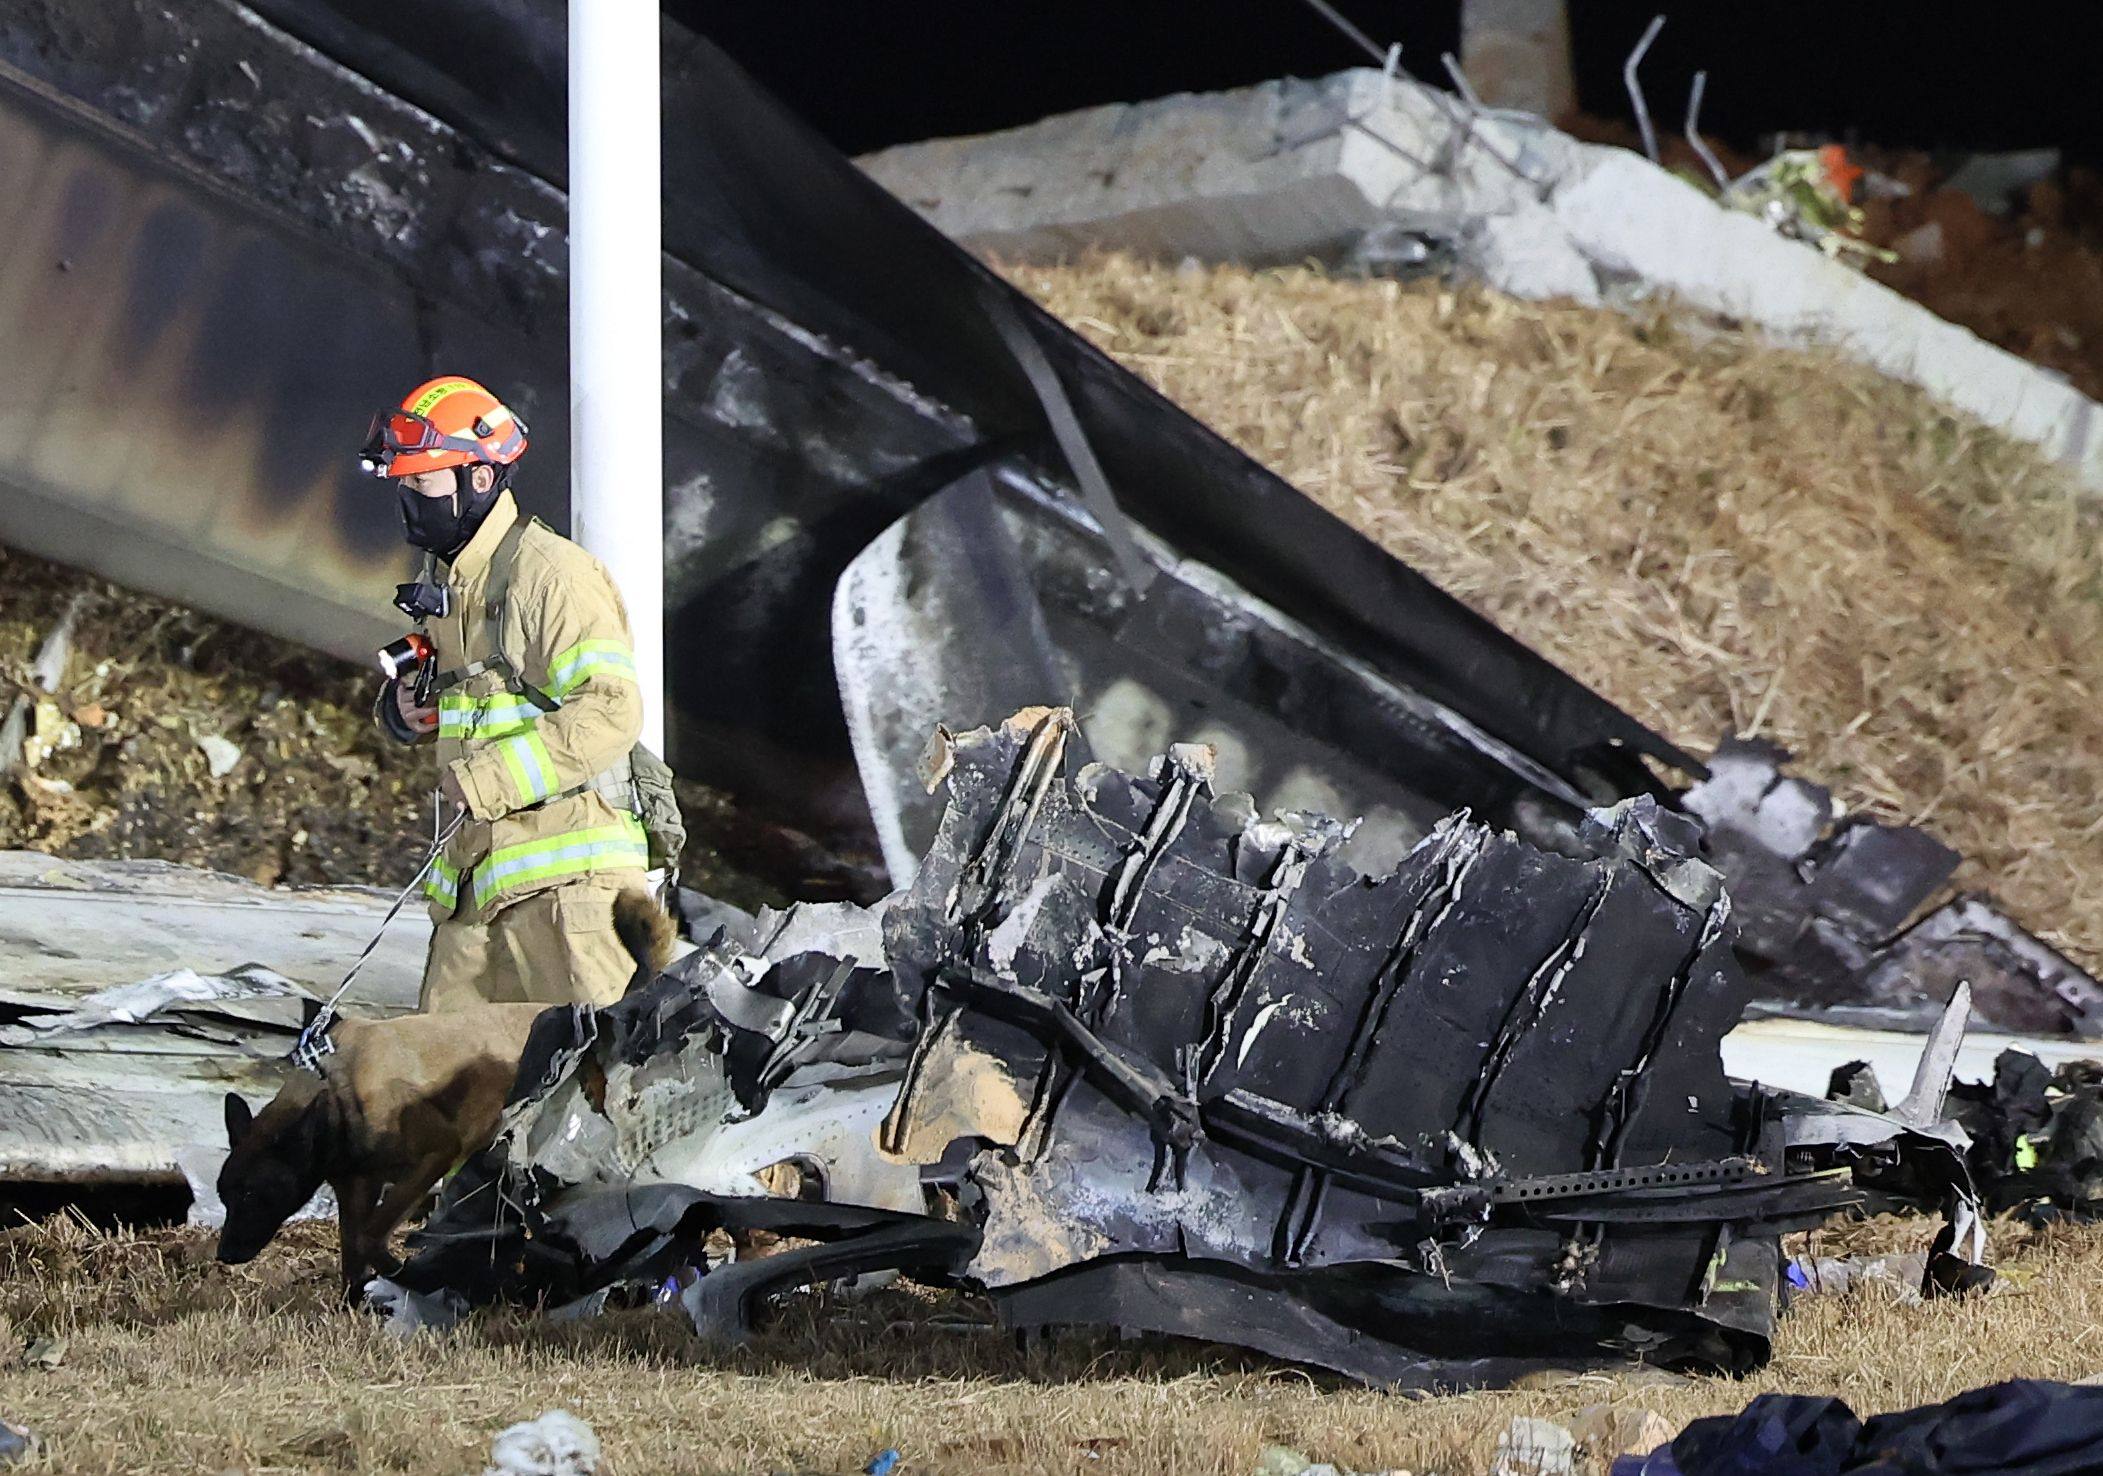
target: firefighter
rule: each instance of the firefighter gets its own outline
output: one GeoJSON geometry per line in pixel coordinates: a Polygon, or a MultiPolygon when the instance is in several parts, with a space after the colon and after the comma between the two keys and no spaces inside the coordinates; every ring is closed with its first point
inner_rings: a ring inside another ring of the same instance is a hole
{"type": "Polygon", "coordinates": [[[585,550],[519,511],[507,484],[527,445],[526,426],[480,383],[450,375],[428,381],[374,420],[361,465],[396,484],[407,541],[425,554],[418,582],[401,587],[396,604],[418,621],[425,660],[388,678],[375,705],[376,721],[397,740],[435,745],[441,793],[460,825],[432,864],[424,884],[434,922],[419,1007],[430,1012],[483,1001],[608,1003],[620,996],[635,967],[612,928],[613,900],[621,890],[643,886],[650,855],[628,764],[645,718],[625,609],[607,570],[585,550]]]}

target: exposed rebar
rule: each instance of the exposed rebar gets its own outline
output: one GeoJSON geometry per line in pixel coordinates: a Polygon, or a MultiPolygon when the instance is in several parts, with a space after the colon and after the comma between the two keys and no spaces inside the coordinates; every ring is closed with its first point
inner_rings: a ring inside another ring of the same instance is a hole
{"type": "Polygon", "coordinates": [[[1622,75],[1638,122],[1646,154],[1653,163],[1657,163],[1660,157],[1655,133],[1643,91],[1637,73],[1641,62],[1665,23],[1665,16],[1655,15],[1625,62],[1622,75]]]}
{"type": "Polygon", "coordinates": [[[1705,70],[1695,72],[1691,88],[1685,128],[1685,137],[1711,174],[1720,193],[1728,188],[1729,179],[1718,158],[1699,132],[1699,115],[1705,92],[1707,74],[1705,70]]]}
{"type": "Polygon", "coordinates": [[[1304,2],[1323,16],[1333,26],[1368,54],[1374,61],[1385,69],[1389,60],[1388,51],[1375,43],[1359,28],[1326,0],[1304,0],[1304,2]]]}

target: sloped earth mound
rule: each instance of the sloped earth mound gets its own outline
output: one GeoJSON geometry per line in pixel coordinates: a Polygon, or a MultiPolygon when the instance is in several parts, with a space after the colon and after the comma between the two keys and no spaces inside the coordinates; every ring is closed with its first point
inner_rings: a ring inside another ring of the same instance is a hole
{"type": "Polygon", "coordinates": [[[1162,266],[1109,256],[1074,268],[1011,270],[1046,306],[1266,465],[1673,741],[1700,753],[1731,731],[1778,740],[1853,810],[1931,828],[1968,857],[1956,884],[1992,890],[2023,922],[2092,968],[2103,958],[2103,818],[2092,710],[2103,681],[2103,582],[2097,506],[2030,451],[1944,410],[1920,392],[1820,353],[1778,349],[1691,315],[1636,317],[1426,284],[1332,280],[1314,271],[1162,266]]]}
{"type": "MultiPolygon", "coordinates": [[[[27,727],[44,740],[0,787],[0,849],[38,849],[69,858],[157,858],[244,876],[265,884],[403,886],[426,852],[432,834],[431,759],[384,738],[370,720],[376,673],[0,546],[0,715],[23,693],[46,707],[27,727]],[[50,697],[32,690],[29,672],[47,635],[77,597],[81,602],[62,679],[50,697]]],[[[680,784],[691,837],[681,873],[684,883],[746,908],[850,891],[871,866],[867,858],[823,856],[809,839],[744,815],[732,797],[700,785],[680,784]]]]}
{"type": "MultiPolygon", "coordinates": [[[[1941,409],[1922,394],[1820,354],[1774,349],[1701,319],[1662,315],[1645,319],[1423,284],[1331,280],[1315,271],[1176,268],[1107,258],[1070,268],[1014,270],[1015,279],[1116,357],[1309,494],[1667,736],[1700,752],[1728,731],[1778,739],[1849,805],[1883,819],[1927,824],[1969,857],[1957,883],[1990,888],[2025,923],[2092,968],[2103,962],[2103,786],[2098,786],[2091,710],[2103,680],[2103,575],[2097,510],[2030,452],[1941,409]]],[[[79,742],[0,787],[0,846],[34,846],[73,856],[160,856],[274,881],[400,884],[429,834],[426,763],[371,731],[371,674],[11,552],[0,566],[0,697],[22,688],[38,643],[75,589],[93,590],[56,705],[79,726],[79,742]],[[242,751],[233,769],[215,778],[199,738],[222,737],[242,751]]],[[[870,891],[877,883],[866,858],[829,856],[721,794],[689,786],[689,882],[744,904],[870,891]]]]}
{"type": "Polygon", "coordinates": [[[8,549],[0,552],[0,702],[29,690],[28,670],[45,638],[77,595],[82,601],[63,678],[49,702],[42,727],[60,746],[0,786],[0,847],[40,849],[75,858],[158,858],[240,874],[265,884],[367,883],[401,885],[429,843],[429,779],[419,758],[384,740],[368,720],[374,679],[345,664],[8,549]]]}

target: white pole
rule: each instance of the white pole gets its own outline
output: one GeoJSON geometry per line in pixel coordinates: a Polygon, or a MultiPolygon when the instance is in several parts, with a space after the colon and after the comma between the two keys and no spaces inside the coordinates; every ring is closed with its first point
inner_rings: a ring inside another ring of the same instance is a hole
{"type": "Polygon", "coordinates": [[[646,701],[643,741],[662,754],[664,733],[660,87],[658,0],[569,0],[569,269],[571,360],[572,532],[611,572],[631,617],[638,678],[646,701]]]}

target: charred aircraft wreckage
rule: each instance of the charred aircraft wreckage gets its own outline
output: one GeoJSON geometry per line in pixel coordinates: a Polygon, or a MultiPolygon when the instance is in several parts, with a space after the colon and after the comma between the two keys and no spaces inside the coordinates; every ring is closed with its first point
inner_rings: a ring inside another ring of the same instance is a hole
{"type": "Polygon", "coordinates": [[[766,1297],[808,1282],[888,1269],[988,1292],[1003,1324],[1025,1330],[1088,1323],[1234,1343],[1387,1387],[1494,1382],[1538,1364],[1623,1355],[1741,1370],[1765,1358],[1775,1309],[1780,1234],[1888,1194],[1951,1212],[1933,1275],[1952,1284],[1980,1274],[1961,1134],[1939,1120],[1964,1004],[1932,1039],[1914,1096],[1887,1116],[1726,1080],[1717,1047],[1748,999],[1722,876],[1698,855],[1699,828],[1646,796],[1588,814],[1559,853],[1453,814],[1385,875],[1367,876],[1337,857],[1350,828],[1317,814],[1260,818],[1246,795],[1215,793],[1208,747],[1175,745],[1141,778],[1089,759],[1068,711],[1033,708],[999,727],[936,740],[929,771],[948,807],[913,883],[873,909],[807,905],[714,940],[614,1007],[550,1011],[537,1023],[499,1143],[455,1180],[399,1279],[413,1290],[575,1298],[616,1283],[648,1285],[697,1261],[710,1231],[767,1229],[818,1243],[708,1270],[682,1296],[704,1334],[736,1339],[766,1297]]]}
{"type": "MultiPolygon", "coordinates": [[[[1780,1230],[1884,1194],[1950,1211],[1956,1263],[1976,1254],[1960,1135],[1940,1111],[1968,1001],[2006,1030],[2103,1034],[2103,991],[1979,897],[1934,906],[1957,859],[1924,832],[1847,818],[1769,749],[1729,744],[1706,765],[1475,614],[1154,393],[879,188],[686,25],[706,8],[673,2],[665,14],[666,546],[673,761],[757,813],[879,852],[890,884],[710,942],[646,990],[604,1011],[543,1018],[501,1143],[457,1179],[404,1281],[478,1295],[575,1295],[690,1263],[713,1226],[772,1228],[819,1244],[710,1272],[686,1294],[700,1324],[730,1334],[777,1288],[879,1267],[986,1288],[1015,1327],[1094,1321],[1233,1341],[1384,1384],[1492,1378],[1527,1357],[1630,1351],[1742,1368],[1766,1348],[1780,1230]],[[1914,1093],[1888,1115],[1727,1081],[1716,1045],[1749,1003],[1933,1030],[1914,1093]],[[1057,699],[1068,707],[955,739],[922,783],[925,738],[1057,699]]],[[[0,217],[0,538],[214,612],[359,657],[393,632],[374,615],[400,552],[385,506],[355,480],[338,407],[377,404],[427,362],[502,364],[547,468],[565,464],[563,8],[556,0],[379,0],[0,0],[0,156],[25,186],[0,217]],[[141,497],[135,467],[167,469],[141,497]]],[[[563,526],[559,479],[525,477],[527,508],[563,526]]],[[[66,1051],[49,1030],[8,1051],[66,1051]]]]}

